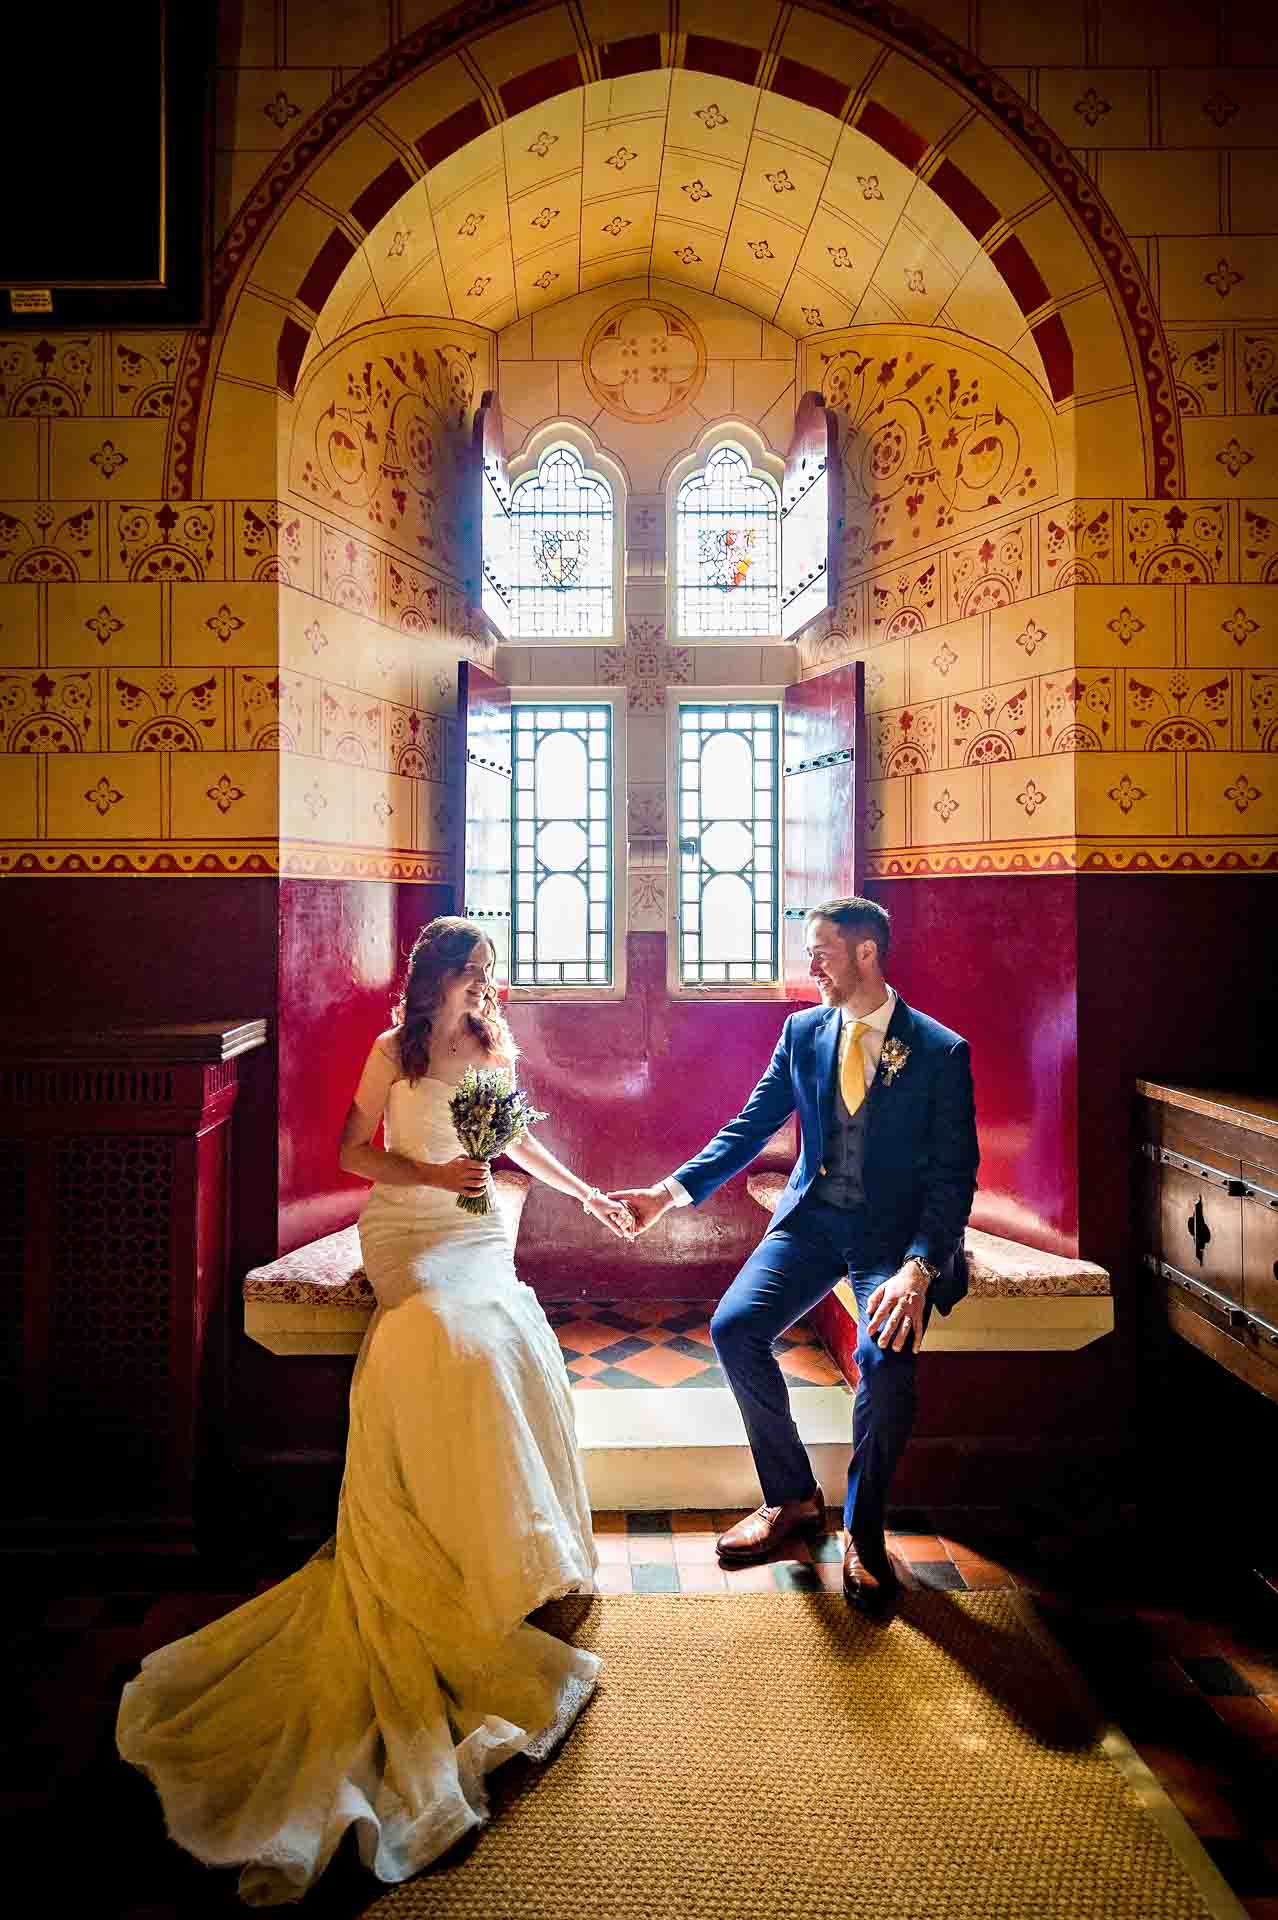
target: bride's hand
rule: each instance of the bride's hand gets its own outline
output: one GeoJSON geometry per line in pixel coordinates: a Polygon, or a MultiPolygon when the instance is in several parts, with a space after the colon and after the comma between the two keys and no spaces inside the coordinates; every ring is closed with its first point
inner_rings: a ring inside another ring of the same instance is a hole
{"type": "Polygon", "coordinates": [[[478,1195],[484,1192],[488,1176],[488,1166],[484,1160],[459,1155],[451,1160],[422,1167],[424,1183],[461,1195],[478,1195]]]}
{"type": "Polygon", "coordinates": [[[611,1199],[608,1195],[598,1191],[585,1202],[585,1211],[619,1237],[628,1241],[634,1239],[635,1223],[629,1208],[622,1203],[611,1199]]]}

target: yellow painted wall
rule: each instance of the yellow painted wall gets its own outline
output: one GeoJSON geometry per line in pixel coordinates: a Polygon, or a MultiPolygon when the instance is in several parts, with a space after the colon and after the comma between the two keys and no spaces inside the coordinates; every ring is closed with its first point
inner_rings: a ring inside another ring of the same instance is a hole
{"type": "MultiPolygon", "coordinates": [[[[279,196],[282,209],[242,264],[221,323],[193,499],[174,494],[170,407],[185,340],[158,332],[7,334],[0,349],[0,866],[45,871],[363,871],[431,878],[446,872],[448,713],[457,657],[492,658],[466,611],[455,560],[386,522],[387,487],[347,500],[341,450],[318,491],[303,473],[321,416],[379,410],[358,388],[364,359],[385,365],[418,329],[469,362],[476,393],[427,403],[429,380],[396,396],[458,443],[472,399],[497,370],[515,435],[556,413],[592,423],[644,500],[709,419],[743,416],[779,448],[792,392],[823,385],[844,414],[853,466],[875,430],[833,379],[840,349],[904,325],[946,367],[983,359],[986,399],[1022,427],[1033,381],[1054,427],[1055,495],[1012,497],[920,538],[905,490],[868,539],[852,515],[839,613],[793,657],[686,658],[651,631],[656,578],[632,540],[632,605],[646,624],[591,669],[632,686],[634,806],[650,822],[660,788],[658,688],[718,676],[770,684],[863,653],[871,706],[871,841],[880,873],[1077,865],[1190,869],[1272,863],[1278,843],[1278,250],[1272,230],[1276,50],[1262,10],[1235,0],[1205,13],[1112,0],[1001,10],[925,0],[914,11],[1016,89],[1110,202],[1146,276],[1174,362],[1184,455],[1184,497],[1150,498],[1130,355],[1090,250],[1035,165],[923,61],[876,38],[869,20],[753,1],[558,7],[501,26],[430,67],[385,75],[367,112],[342,91],[433,11],[421,0],[352,0],[335,14],[306,0],[248,0],[225,13],[219,40],[214,230],[235,237],[246,198],[325,107],[340,102],[345,134],[279,196]],[[631,297],[627,277],[686,312],[708,344],[699,394],[658,421],[591,410],[588,337],[602,307],[631,297]],[[771,51],[848,86],[848,126],[757,86],[687,70],[686,33],[771,51]],[[948,160],[999,207],[1001,227],[979,247],[930,190],[948,160]],[[931,144],[913,174],[850,124],[869,93],[931,144]],[[990,260],[1007,231],[1023,243],[1051,289],[1042,313],[1023,313],[990,260]],[[677,70],[601,81],[599,44],[651,31],[677,70]],[[415,144],[421,129],[473,107],[490,129],[432,169],[415,144]],[[1040,350],[1044,317],[1064,323],[1074,356],[1074,393],[1053,403],[1040,350]],[[585,83],[523,110],[520,75],[563,57],[585,83]],[[339,232],[350,261],[317,311],[300,296],[316,255],[339,232]],[[410,184],[390,212],[362,225],[353,208],[397,164],[410,184]],[[281,325],[291,319],[306,340],[295,397],[279,389],[281,325]]],[[[505,661],[514,679],[562,678],[564,667],[517,649],[505,661]]]]}

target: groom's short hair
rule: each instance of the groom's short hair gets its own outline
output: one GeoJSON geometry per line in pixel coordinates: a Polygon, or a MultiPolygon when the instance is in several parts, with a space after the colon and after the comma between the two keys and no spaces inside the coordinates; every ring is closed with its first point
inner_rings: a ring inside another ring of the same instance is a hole
{"type": "Polygon", "coordinates": [[[887,911],[876,902],[864,897],[852,896],[831,901],[813,908],[807,915],[808,922],[817,917],[827,919],[839,928],[844,937],[857,941],[870,938],[875,943],[880,965],[888,953],[890,942],[890,917],[887,911]]]}

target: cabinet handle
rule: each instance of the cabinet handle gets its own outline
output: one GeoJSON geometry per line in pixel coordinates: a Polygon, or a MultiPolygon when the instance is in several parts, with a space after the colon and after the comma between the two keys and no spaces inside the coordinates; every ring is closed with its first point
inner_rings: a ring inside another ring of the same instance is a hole
{"type": "Polygon", "coordinates": [[[1212,1239],[1212,1234],[1204,1215],[1201,1194],[1196,1201],[1194,1212],[1187,1218],[1187,1229],[1194,1246],[1195,1257],[1199,1264],[1203,1264],[1203,1251],[1212,1239]]]}

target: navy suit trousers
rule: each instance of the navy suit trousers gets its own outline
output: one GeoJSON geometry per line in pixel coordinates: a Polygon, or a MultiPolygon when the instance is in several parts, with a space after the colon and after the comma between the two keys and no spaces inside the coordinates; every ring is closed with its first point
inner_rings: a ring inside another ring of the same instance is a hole
{"type": "Polygon", "coordinates": [[[761,1241],[719,1303],[710,1325],[714,1346],[742,1413],[766,1505],[808,1498],[817,1482],[791,1413],[785,1379],[772,1351],[772,1342],[821,1300],[846,1274],[857,1299],[859,1327],[856,1354],[860,1377],[854,1404],[854,1449],[848,1474],[844,1521],[859,1543],[871,1548],[882,1541],[889,1484],[911,1432],[914,1417],[916,1360],[912,1345],[902,1353],[880,1347],[868,1333],[868,1296],[900,1266],[900,1259],[873,1242],[864,1208],[846,1211],[829,1207],[809,1195],[761,1241]]]}

